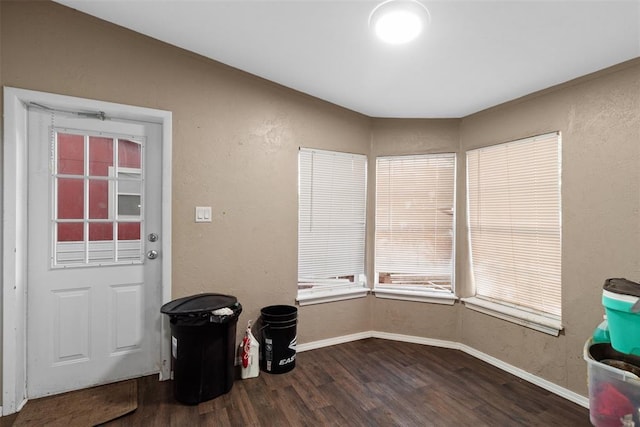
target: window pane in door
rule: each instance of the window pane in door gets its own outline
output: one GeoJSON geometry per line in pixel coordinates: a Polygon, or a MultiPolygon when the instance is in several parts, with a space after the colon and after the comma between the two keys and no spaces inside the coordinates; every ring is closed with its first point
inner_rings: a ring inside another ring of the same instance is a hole
{"type": "Polygon", "coordinates": [[[109,176],[109,171],[110,167],[113,167],[113,139],[102,137],[89,137],[89,175],[94,176],[109,176]]]}
{"type": "Polygon", "coordinates": [[[119,172],[118,177],[118,194],[141,194],[141,176],[139,172],[135,173],[129,173],[119,172]]]}
{"type": "Polygon", "coordinates": [[[139,217],[141,210],[141,199],[139,195],[134,195],[118,194],[118,217],[127,216],[135,216],[139,217]]]}
{"type": "Polygon", "coordinates": [[[57,178],[57,219],[84,219],[84,179],[62,178],[57,178]]]}
{"type": "Polygon", "coordinates": [[[89,219],[109,219],[109,182],[105,180],[99,180],[89,179],[89,219]]]}
{"type": "Polygon", "coordinates": [[[111,222],[99,223],[89,223],[89,241],[98,241],[113,240],[113,223],[111,222]]]}
{"type": "Polygon", "coordinates": [[[84,175],[84,137],[81,135],[77,135],[62,133],[57,133],[57,171],[59,174],[80,175],[84,175]]]}
{"type": "Polygon", "coordinates": [[[141,144],[134,141],[119,139],[118,142],[118,167],[134,168],[139,169],[141,168],[141,144]]]}
{"type": "Polygon", "coordinates": [[[118,240],[140,240],[141,236],[141,226],[140,222],[118,222],[118,240]]]}
{"type": "Polygon", "coordinates": [[[58,242],[84,241],[84,222],[72,222],[70,223],[57,223],[57,232],[58,242]]]}

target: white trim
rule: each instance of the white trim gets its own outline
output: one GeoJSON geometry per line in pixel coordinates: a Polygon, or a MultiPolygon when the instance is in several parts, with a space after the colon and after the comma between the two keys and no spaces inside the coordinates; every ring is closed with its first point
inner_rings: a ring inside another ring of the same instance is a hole
{"type": "MultiPolygon", "coordinates": [[[[8,87],[4,87],[3,187],[2,262],[2,329],[3,333],[2,370],[2,415],[18,412],[26,402],[26,332],[27,206],[27,141],[26,136],[27,104],[33,102],[69,110],[104,111],[107,116],[129,120],[159,123],[162,128],[163,157],[162,164],[163,181],[162,192],[162,233],[161,248],[163,257],[162,270],[162,304],[171,300],[171,198],[172,112],[139,107],[8,87]]],[[[160,380],[169,379],[171,358],[168,320],[163,319],[161,323],[161,363],[158,367],[160,380]]]]}
{"type": "MultiPolygon", "coordinates": [[[[171,111],[151,110],[156,114],[161,113],[162,125],[162,139],[163,143],[162,148],[162,191],[161,195],[162,205],[162,234],[161,247],[163,260],[162,265],[162,304],[169,302],[172,296],[172,285],[171,281],[172,273],[172,159],[173,152],[172,147],[172,115],[171,111]]],[[[170,326],[168,316],[162,316],[161,327],[161,362],[159,378],[161,381],[171,379],[171,365],[170,326]]]]}
{"type": "Polygon", "coordinates": [[[297,347],[297,351],[306,351],[367,338],[375,338],[446,348],[462,351],[474,357],[492,365],[502,370],[553,393],[561,397],[585,408],[589,408],[589,398],[581,395],[556,384],[498,359],[464,344],[452,341],[375,331],[368,331],[359,333],[301,344],[297,347]]]}
{"type": "Polygon", "coordinates": [[[347,335],[321,340],[303,344],[299,344],[295,347],[297,352],[302,352],[331,346],[359,340],[373,337],[373,331],[368,331],[347,335]]]}
{"type": "Polygon", "coordinates": [[[351,287],[342,289],[338,288],[314,290],[308,290],[298,293],[296,300],[299,304],[301,306],[331,302],[366,297],[371,289],[364,287],[351,287]]]}
{"type": "Polygon", "coordinates": [[[461,345],[461,350],[468,354],[486,362],[505,371],[555,394],[585,408],[589,408],[589,400],[588,398],[554,383],[531,373],[500,360],[496,358],[466,345],[461,345]]]}
{"type": "Polygon", "coordinates": [[[394,341],[406,342],[437,347],[460,350],[461,344],[453,341],[435,339],[416,336],[375,331],[372,331],[372,336],[376,338],[394,341]]]}
{"type": "Polygon", "coordinates": [[[467,308],[514,323],[554,336],[558,336],[563,327],[561,321],[506,305],[475,297],[461,298],[467,308]]]}
{"type": "Polygon", "coordinates": [[[3,341],[2,398],[3,416],[13,413],[26,403],[26,325],[23,313],[26,312],[26,298],[27,204],[26,190],[27,178],[27,122],[26,117],[27,111],[22,101],[12,89],[4,87],[3,188],[3,218],[2,231],[3,247],[2,254],[3,298],[2,305],[3,341]]]}
{"type": "Polygon", "coordinates": [[[456,295],[450,292],[440,292],[428,289],[420,290],[395,289],[375,287],[373,292],[377,298],[401,300],[430,303],[449,305],[453,305],[458,299],[456,295]]]}

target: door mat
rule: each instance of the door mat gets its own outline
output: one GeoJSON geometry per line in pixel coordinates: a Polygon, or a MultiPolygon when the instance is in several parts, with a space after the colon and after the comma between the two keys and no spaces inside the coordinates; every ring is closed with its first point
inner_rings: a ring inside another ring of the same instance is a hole
{"type": "Polygon", "coordinates": [[[138,403],[137,380],[133,379],[116,383],[69,392],[58,395],[31,400],[29,400],[19,413],[13,425],[14,427],[31,426],[95,426],[125,415],[135,410],[138,403]]]}

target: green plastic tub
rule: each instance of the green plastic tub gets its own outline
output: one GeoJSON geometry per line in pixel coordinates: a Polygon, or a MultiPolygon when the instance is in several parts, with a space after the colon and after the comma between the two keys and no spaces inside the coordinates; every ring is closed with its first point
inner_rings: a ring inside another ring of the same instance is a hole
{"type": "Polygon", "coordinates": [[[609,279],[604,283],[602,301],[606,313],[611,344],[614,349],[622,353],[636,355],[640,356],[640,284],[624,279],[609,279]]]}

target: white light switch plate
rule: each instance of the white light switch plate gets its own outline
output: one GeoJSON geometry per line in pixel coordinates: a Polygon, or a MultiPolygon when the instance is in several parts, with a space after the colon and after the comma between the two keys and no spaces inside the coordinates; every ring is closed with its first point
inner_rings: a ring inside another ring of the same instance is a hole
{"type": "Polygon", "coordinates": [[[195,222],[211,222],[212,220],[212,211],[211,207],[196,207],[195,210],[195,222]]]}

